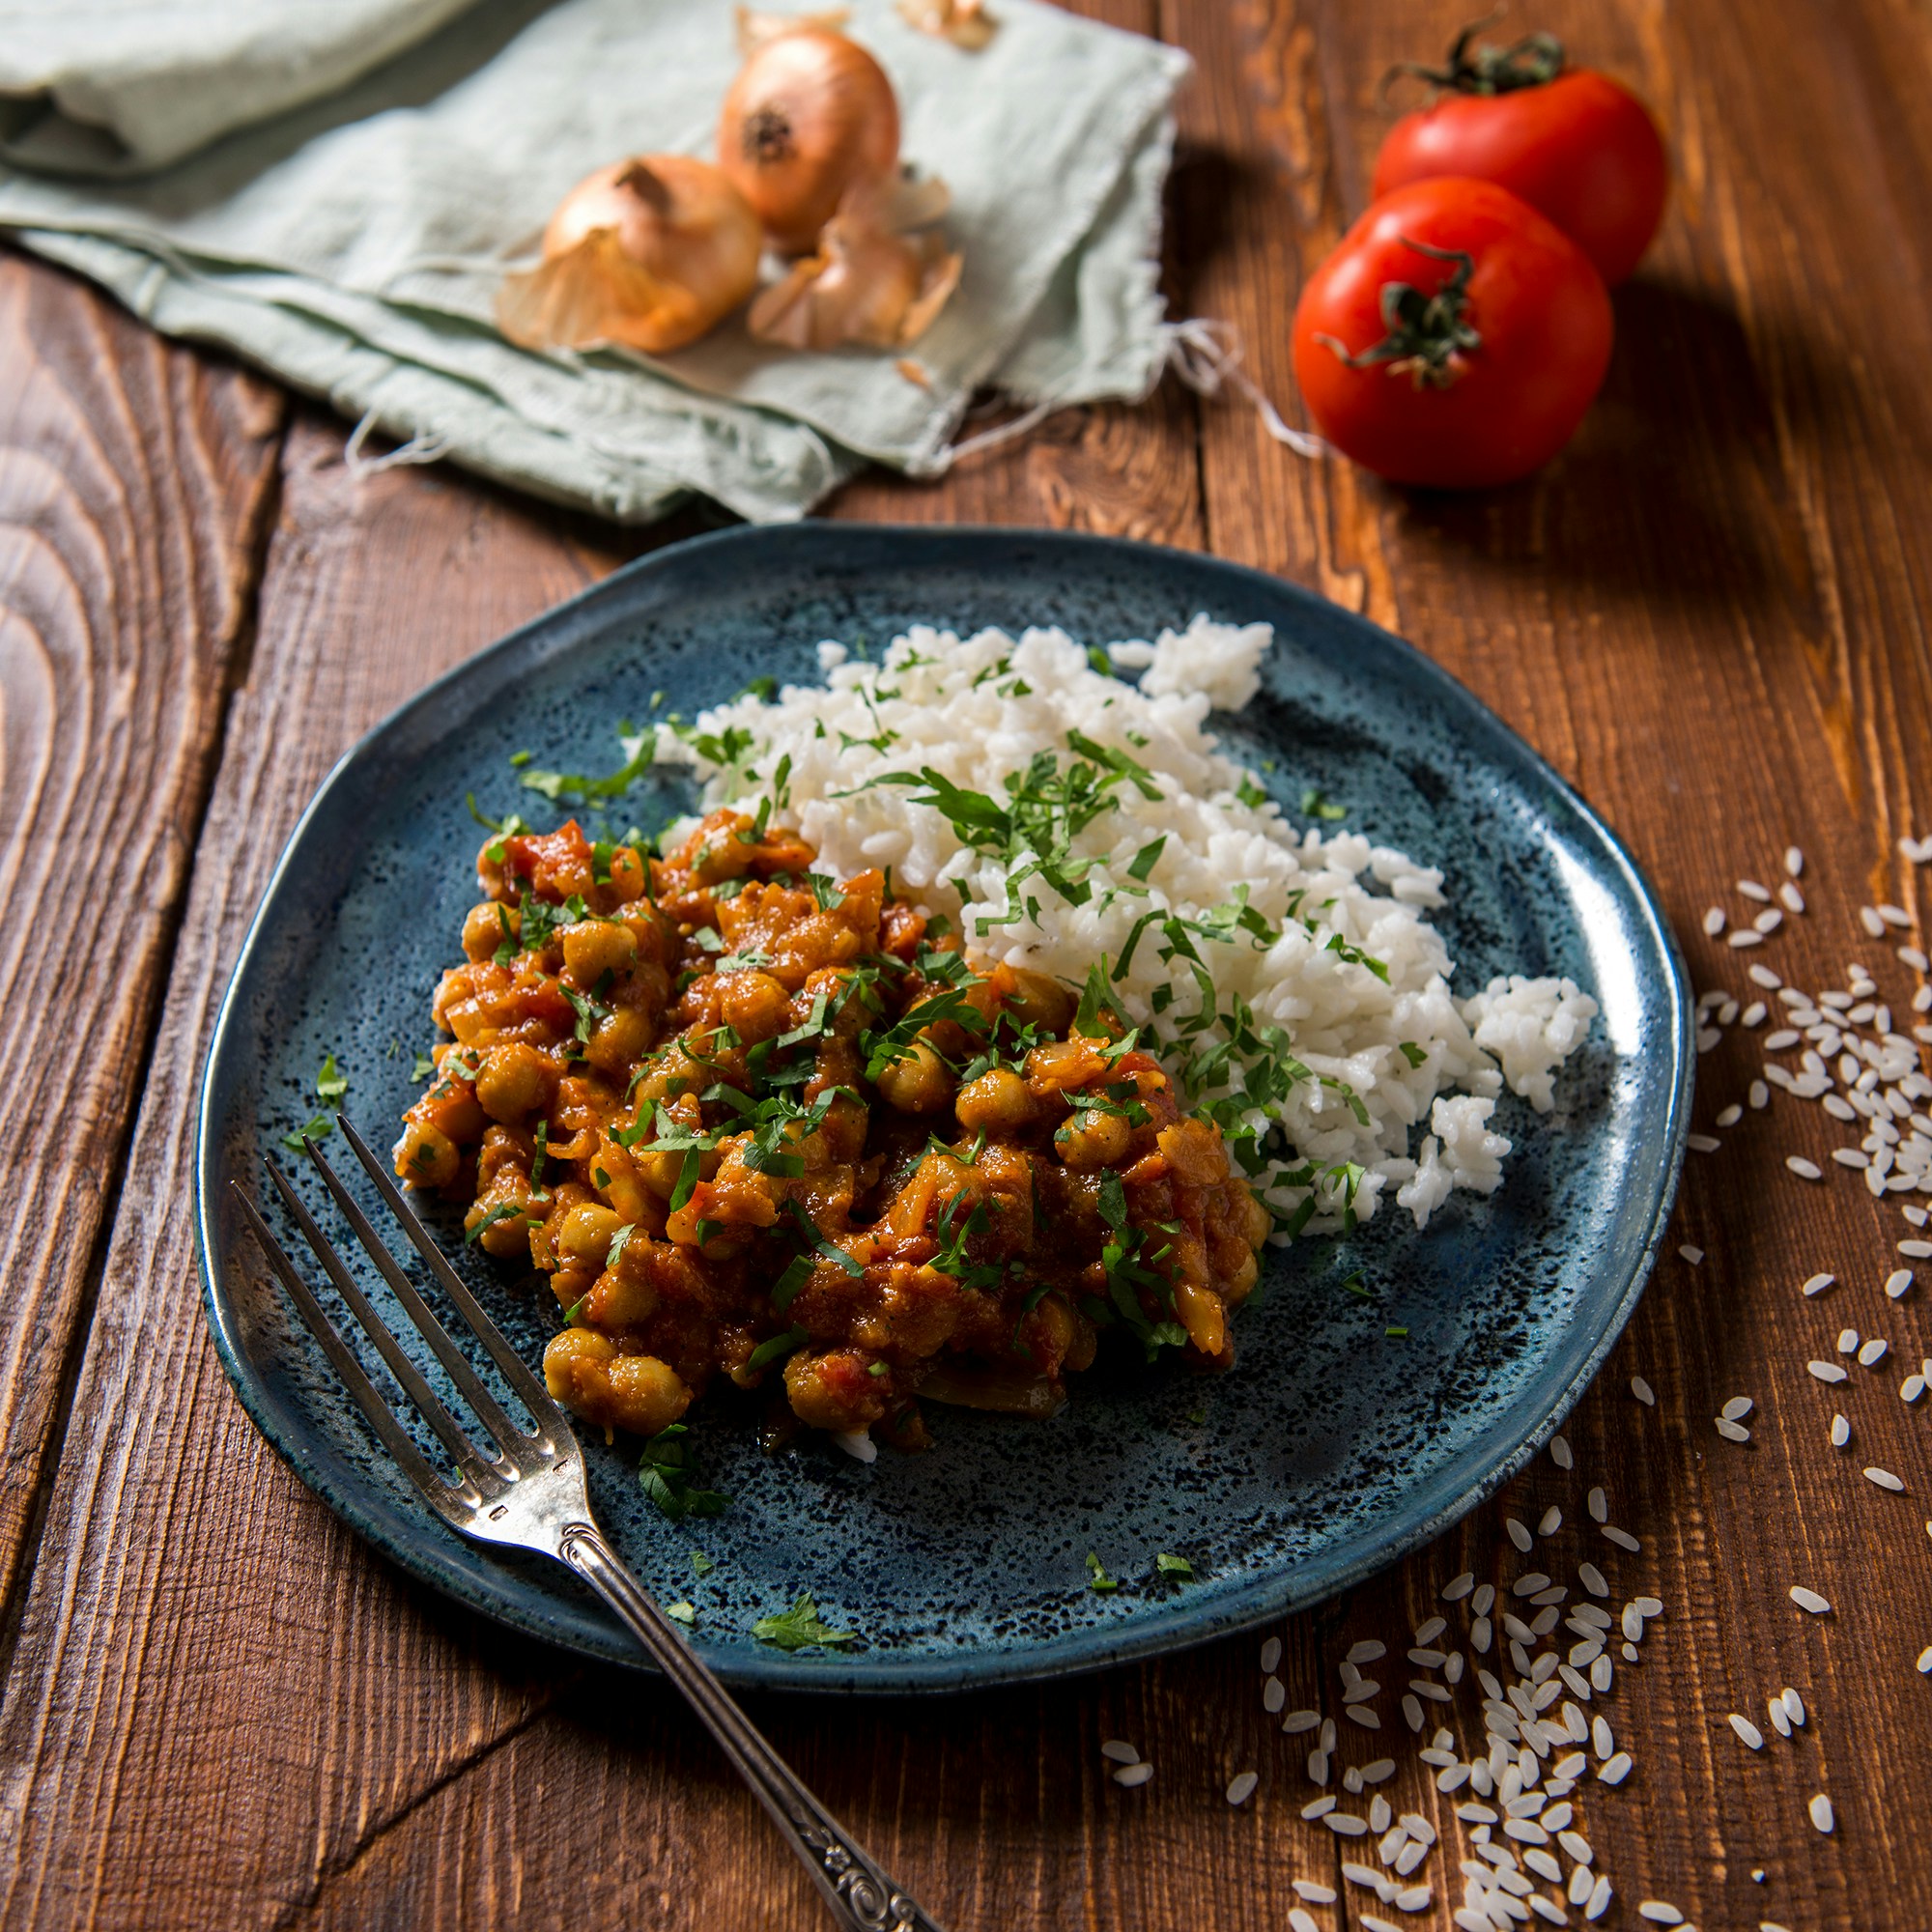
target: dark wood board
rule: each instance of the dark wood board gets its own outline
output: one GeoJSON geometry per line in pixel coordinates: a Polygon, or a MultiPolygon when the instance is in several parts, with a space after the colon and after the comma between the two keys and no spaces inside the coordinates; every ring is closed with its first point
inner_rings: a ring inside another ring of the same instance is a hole
{"type": "MultiPolygon", "coordinates": [[[[63,1107],[102,1080],[87,1156],[35,1154],[35,1185],[103,1192],[125,1171],[109,1245],[9,1277],[42,1298],[36,1346],[80,1361],[67,1407],[9,1371],[9,1472],[59,1453],[0,1713],[0,1921],[19,1924],[816,1926],[818,1907],[758,1814],[666,1691],[607,1681],[477,1624],[373,1559],[280,1467],[230,1398],[201,1326],[186,1196],[193,1081],[227,965],[287,826],[340,748],[425,679],[631,553],[638,542],[432,470],[349,482],[339,426],[299,411],[281,453],[274,535],[254,559],[277,417],[251,381],[150,340],[49,271],[9,260],[0,295],[62,318],[41,358],[68,367],[90,327],[113,341],[117,382],[67,380],[75,444],[187,415],[219,477],[118,512],[145,543],[193,558],[194,611],[139,668],[172,699],[205,675],[202,710],[133,709],[127,769],[168,768],[189,819],[160,940],[107,933],[149,976],[99,991],[99,1069],[56,1065],[63,1107]]],[[[1895,838],[1932,830],[1924,777],[1928,716],[1926,304],[1932,24],[1897,3],[1563,1],[1534,18],[1647,94],[1667,129],[1678,188],[1657,254],[1616,301],[1620,342],[1607,389],[1570,453],[1533,483],[1467,500],[1406,494],[1279,448],[1243,405],[1166,388],[1147,407],[1074,412],[929,485],[867,476],[833,507],[864,518],[1055,524],[1202,547],[1302,581],[1410,637],[1521,728],[1616,824],[1662,891],[1702,984],[1747,991],[1749,959],[1814,989],[1867,962],[1899,1009],[1918,980],[1857,925],[1861,903],[1918,904],[1895,838]],[[1705,941],[1698,922],[1799,843],[1809,911],[1750,954],[1705,941]]],[[[1503,1519],[1566,1519],[1535,1559],[1564,1579],[1582,1555],[1666,1610],[1601,1707],[1637,1762],[1621,1790],[1587,1785],[1579,1803],[1626,1926],[1642,1897],[1668,1898],[1702,1928],[1918,1926],[1932,1864],[1915,1821],[1932,1788],[1919,1650],[1932,1640],[1932,1457],[1897,1384],[1932,1345],[1918,1303],[1879,1292],[1904,1226],[1845,1174],[1808,1185],[1781,1164],[1831,1146],[1816,1110],[1780,1097],[1692,1158],[1672,1237],[1707,1251],[1698,1267],[1667,1254],[1624,1345],[1568,1427],[1573,1473],[1545,1459],[1432,1550],[1282,1631],[1287,1704],[1339,1712],[1341,1654],[1359,1636],[1388,1643],[1380,1733],[1344,1728],[1344,1762],[1395,1756],[1388,1795],[1458,1841],[1452,1804],[1418,1778],[1395,1701],[1401,1649],[1450,1576],[1514,1577],[1503,1519]],[[1800,1737],[1749,1754],[1724,1722],[1791,1683],[1811,1712],[1800,1737]],[[1891,1339],[1887,1362],[1832,1390],[1804,1374],[1845,1323],[1891,1339]],[[1723,1443],[1709,1419],[1733,1393],[1756,1400],[1749,1446],[1723,1443]],[[1612,1549],[1583,1507],[1597,1482],[1642,1553],[1612,1549]],[[1834,1613],[1807,1619],[1784,1595],[1794,1581],[1823,1590],[1834,1613]],[[1831,1839],[1805,1822],[1816,1790],[1838,1809],[1831,1839]],[[1903,1496],[1861,1480],[1866,1461],[1903,1476],[1903,1496]],[[1812,1301],[1798,1287],[1817,1269],[1841,1285],[1812,1301]],[[1826,1439],[1834,1409],[1855,1429],[1845,1453],[1826,1439]]],[[[825,1797],[953,1928],[1285,1926],[1295,1876],[1337,1883],[1343,1844],[1301,1818],[1304,1747],[1264,1715],[1253,1639],[1069,1685],[879,1706],[760,1699],[753,1713],[825,1797]],[[1099,1742],[1128,1738],[1157,1766],[1139,1791],[1107,1781],[1099,1742]],[[1238,1811],[1221,1790],[1244,1767],[1262,1783],[1238,1811]]],[[[1385,66],[1440,48],[1463,16],[1457,5],[1163,3],[1111,11],[1194,54],[1167,251],[1174,308],[1236,324],[1253,376],[1294,418],[1286,332],[1300,281],[1364,203],[1385,66]]],[[[134,656],[128,592],[72,619],[70,652],[97,686],[134,656]]],[[[0,545],[35,522],[17,405],[0,420],[0,545]]],[[[1698,1127],[1743,1094],[1759,1058],[1734,1031],[1701,1062],[1698,1127]]],[[[1462,1885],[1438,1851],[1432,1910],[1407,1916],[1349,1888],[1323,1928],[1374,1912],[1440,1932],[1462,1885]]],[[[67,903],[57,873],[7,878],[14,923],[67,903]]],[[[104,568],[73,541],[61,578],[99,597],[104,568]]],[[[134,851],[123,808],[99,807],[113,851],[134,851]]],[[[17,644],[5,644],[12,775],[17,644]]],[[[0,564],[0,611],[16,612],[20,577],[0,564]]]]}

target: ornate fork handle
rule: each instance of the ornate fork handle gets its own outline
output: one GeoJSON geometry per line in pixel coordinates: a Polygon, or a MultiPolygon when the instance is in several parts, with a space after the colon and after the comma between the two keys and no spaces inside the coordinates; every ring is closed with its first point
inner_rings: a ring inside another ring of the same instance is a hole
{"type": "Polygon", "coordinates": [[[838,1923],[853,1932],[942,1932],[937,1923],[895,1884],[818,1802],[740,1710],[735,1701],[620,1561],[593,1523],[577,1521],[564,1530],[558,1553],[622,1618],[720,1744],[810,1873],[838,1923]]]}

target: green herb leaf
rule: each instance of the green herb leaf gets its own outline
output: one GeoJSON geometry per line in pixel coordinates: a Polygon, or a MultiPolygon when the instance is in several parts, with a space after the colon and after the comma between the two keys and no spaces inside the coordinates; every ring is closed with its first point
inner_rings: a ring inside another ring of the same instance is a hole
{"type": "Polygon", "coordinates": [[[336,1105],[346,1094],[349,1083],[346,1076],[340,1072],[335,1057],[332,1053],[326,1056],[316,1079],[316,1091],[319,1098],[327,1105],[336,1105]]]}
{"type": "Polygon", "coordinates": [[[856,1640],[856,1633],[833,1629],[822,1621],[811,1593],[801,1593],[789,1609],[781,1613],[758,1619],[753,1626],[753,1636],[758,1641],[788,1652],[813,1647],[843,1646],[856,1640]]]}
{"type": "Polygon", "coordinates": [[[730,1500],[724,1493],[695,1487],[688,1442],[689,1430],[683,1423],[673,1423],[646,1442],[639,1469],[639,1482],[645,1492],[668,1519],[678,1522],[689,1517],[707,1517],[721,1514],[730,1500]]]}
{"type": "Polygon", "coordinates": [[[679,1602],[665,1606],[665,1616],[689,1628],[695,1625],[696,1613],[694,1605],[688,1602],[679,1602]]]}
{"type": "Polygon", "coordinates": [[[717,1567],[713,1559],[700,1550],[694,1549],[691,1553],[692,1568],[696,1576],[702,1578],[713,1573],[717,1567]]]}
{"type": "Polygon", "coordinates": [[[1419,1067],[1427,1061],[1428,1055],[1426,1050],[1413,1042],[1404,1041],[1399,1043],[1399,1049],[1411,1067],[1419,1067]]]}
{"type": "Polygon", "coordinates": [[[471,1229],[466,1232],[464,1238],[465,1245],[469,1245],[478,1240],[487,1229],[510,1218],[525,1214],[526,1208],[521,1205],[513,1203],[501,1203],[486,1212],[471,1229]]]}
{"type": "Polygon", "coordinates": [[[1155,1560],[1158,1573],[1179,1582],[1190,1582],[1196,1580],[1193,1566],[1188,1558],[1165,1552],[1158,1552],[1155,1560]]]}
{"type": "Polygon", "coordinates": [[[1304,789],[1301,800],[1301,811],[1304,816],[1321,818],[1325,821],[1339,821],[1347,817],[1347,808],[1330,802],[1321,787],[1312,786],[1304,789]]]}
{"type": "Polygon", "coordinates": [[[1107,1575],[1095,1551],[1090,1550],[1085,1559],[1090,1580],[1089,1587],[1095,1592],[1104,1593],[1119,1589],[1119,1579],[1107,1575]]]}
{"type": "Polygon", "coordinates": [[[794,1326],[780,1334],[769,1338],[754,1349],[748,1360],[748,1368],[756,1370],[793,1352],[807,1341],[809,1332],[802,1327],[794,1326]]]}
{"type": "Polygon", "coordinates": [[[281,1145],[291,1152],[299,1154],[305,1151],[304,1139],[321,1140],[332,1132],[334,1123],[327,1116],[317,1115],[295,1132],[281,1137],[281,1145]]]}
{"type": "Polygon", "coordinates": [[[419,1053],[415,1058],[410,1076],[412,1082],[419,1083],[433,1077],[437,1070],[435,1062],[431,1056],[419,1053]]]}
{"type": "Polygon", "coordinates": [[[1128,872],[1131,877],[1143,883],[1148,879],[1158,861],[1166,843],[1166,834],[1139,849],[1128,867],[1128,872]]]}

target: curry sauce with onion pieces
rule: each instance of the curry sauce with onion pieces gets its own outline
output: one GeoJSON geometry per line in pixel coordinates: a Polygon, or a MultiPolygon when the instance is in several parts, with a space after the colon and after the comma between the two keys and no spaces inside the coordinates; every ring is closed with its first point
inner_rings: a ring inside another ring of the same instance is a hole
{"type": "Polygon", "coordinates": [[[1233,1362],[1229,1314],[1252,1291],[1270,1216],[1230,1166],[1218,1126],[1184,1113],[1160,1064],[1137,1045],[1097,970],[1081,998],[1054,979],[973,959],[945,923],[894,896],[876,869],[835,882],[797,835],[734,811],[714,812],[667,859],[589,840],[575,820],[553,833],[493,835],[477,862],[484,897],[463,923],[464,963],[445,972],[434,999],[437,1078],[407,1114],[394,1166],[406,1182],[468,1204],[467,1234],[493,1256],[533,1264],[567,1315],[544,1354],[545,1378],[559,1402],[608,1431],[661,1433],[719,1376],[774,1394],[774,1426],[875,1434],[907,1449],[929,1441],[918,1397],[1043,1418],[1065,1401],[1066,1376],[1092,1364],[1102,1329],[1119,1329],[1152,1360],[1168,1348],[1213,1369],[1233,1362]]]}

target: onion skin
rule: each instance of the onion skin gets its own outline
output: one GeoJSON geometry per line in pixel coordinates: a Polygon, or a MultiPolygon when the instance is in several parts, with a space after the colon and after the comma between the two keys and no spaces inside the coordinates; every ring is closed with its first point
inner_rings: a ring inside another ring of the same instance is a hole
{"type": "Polygon", "coordinates": [[[543,237],[543,265],[531,271],[507,277],[497,299],[497,320],[508,339],[528,348],[624,346],[648,354],[664,354],[691,343],[747,299],[756,287],[762,238],[759,219],[720,169],[694,157],[669,154],[634,157],[598,171],[574,187],[554,213],[543,237]]]}
{"type": "Polygon", "coordinates": [[[810,250],[850,186],[867,180],[884,180],[896,168],[900,135],[898,108],[890,81],[876,61],[854,42],[822,26],[806,25],[766,40],[753,51],[726,93],[718,132],[719,165],[756,213],[775,243],[788,254],[810,250]]]}

